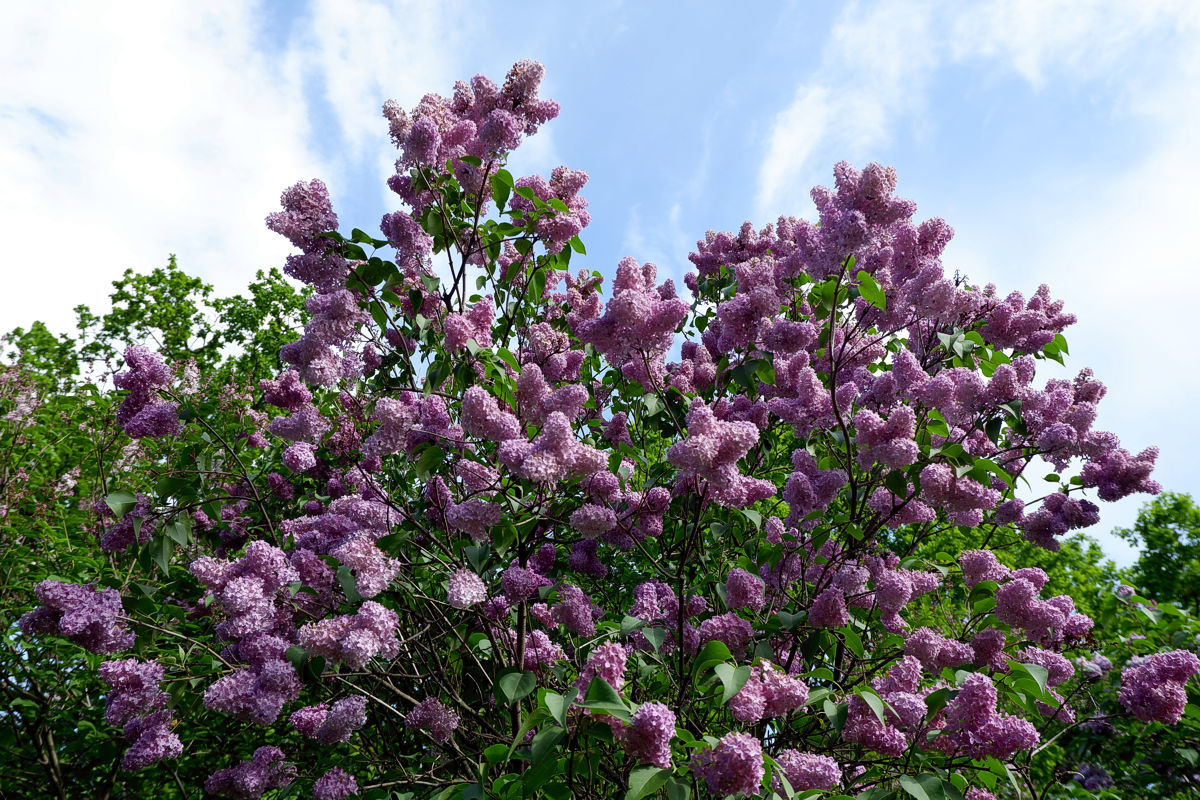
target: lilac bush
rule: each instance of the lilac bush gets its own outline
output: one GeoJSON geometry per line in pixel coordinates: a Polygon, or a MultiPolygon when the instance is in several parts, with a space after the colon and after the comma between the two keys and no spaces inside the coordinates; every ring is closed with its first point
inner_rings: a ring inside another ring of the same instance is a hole
{"type": "MultiPolygon", "coordinates": [[[[1085,683],[1107,674],[1095,643],[1092,620],[1066,595],[1048,595],[1045,571],[1004,562],[1007,545],[1022,539],[1053,551],[1065,534],[1098,522],[1098,501],[1153,491],[1154,447],[1133,455],[1094,422],[1104,387],[1087,369],[1071,380],[1036,378],[1047,361],[1063,362],[1071,316],[1043,285],[1030,298],[947,276],[940,258],[953,233],[942,219],[917,221],[890,167],[836,165],[834,187],[813,189],[819,221],[791,218],[704,236],[681,292],[652,265],[623,258],[608,291],[601,273],[583,269],[587,173],[560,166],[548,177],[510,175],[505,157],[559,111],[538,95],[542,66],[523,60],[500,86],[480,75],[406,111],[390,101],[383,109],[399,158],[389,184],[402,207],[381,219],[381,237],[340,233],[327,187],[317,179],[290,187],[266,224],[298,248],[284,269],[310,289],[304,331],[279,354],[287,368],[253,395],[220,404],[182,386],[154,353],[131,347],[116,384],[126,392],[116,423],[158,448],[159,474],[110,498],[106,528],[114,565],[170,587],[170,598],[123,606],[118,589],[44,583],[21,628],[30,635],[62,635],[97,654],[124,653],[141,634],[138,657],[102,663],[112,724],[125,724],[127,769],[178,756],[188,729],[165,727],[182,710],[242,729],[261,743],[251,752],[214,754],[208,793],[254,799],[276,789],[316,797],[602,797],[836,794],[880,799],[936,783],[938,796],[984,798],[1045,778],[1034,756],[1100,707],[1085,683]],[[928,558],[921,545],[953,531],[977,546],[928,558]],[[204,649],[204,660],[165,659],[172,635],[204,649]],[[1050,493],[1024,490],[1040,463],[1055,469],[1050,493]],[[164,676],[188,682],[170,701],[157,687],[164,676]]],[[[1178,647],[1120,667],[1119,709],[1151,725],[1179,721],[1200,661],[1178,647]]]]}

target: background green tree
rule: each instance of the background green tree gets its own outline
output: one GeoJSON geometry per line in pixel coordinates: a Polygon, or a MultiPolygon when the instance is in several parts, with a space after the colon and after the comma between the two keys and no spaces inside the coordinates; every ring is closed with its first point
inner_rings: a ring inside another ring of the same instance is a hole
{"type": "Polygon", "coordinates": [[[1118,528],[1113,532],[1142,551],[1129,573],[1130,581],[1148,597],[1158,602],[1167,601],[1183,606],[1195,613],[1200,613],[1200,509],[1188,493],[1166,492],[1143,505],[1132,528],[1118,528]]]}

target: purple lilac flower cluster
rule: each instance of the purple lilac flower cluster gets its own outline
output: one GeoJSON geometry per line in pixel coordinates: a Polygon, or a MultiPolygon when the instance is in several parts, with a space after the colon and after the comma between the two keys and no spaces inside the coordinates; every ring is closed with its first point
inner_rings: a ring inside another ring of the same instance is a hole
{"type": "Polygon", "coordinates": [[[178,404],[158,399],[158,391],[170,385],[172,378],[171,372],[160,356],[141,346],[129,346],[124,353],[126,371],[115,374],[113,380],[115,386],[128,392],[117,412],[117,422],[130,438],[157,437],[177,435],[183,428],[178,415],[178,404]]]}
{"type": "Polygon", "coordinates": [[[1136,666],[1127,666],[1122,670],[1120,691],[1118,698],[1124,708],[1144,723],[1156,721],[1171,724],[1178,722],[1182,715],[1187,702],[1186,682],[1200,672],[1200,661],[1194,653],[1184,650],[1176,650],[1171,652],[1153,654],[1136,666]]]}
{"type": "Polygon", "coordinates": [[[18,622],[20,629],[27,635],[50,633],[61,635],[92,652],[104,654],[118,652],[132,646],[136,637],[122,620],[123,612],[120,593],[112,588],[97,589],[96,585],[79,585],[46,579],[35,587],[35,594],[42,605],[24,614],[18,622]]]}
{"type": "Polygon", "coordinates": [[[692,759],[691,768],[705,783],[712,794],[718,797],[733,795],[758,796],[765,773],[761,741],[753,735],[734,732],[726,735],[711,749],[698,752],[692,759]]]}
{"type": "Polygon", "coordinates": [[[122,759],[122,768],[128,771],[140,769],[164,759],[175,758],[182,753],[183,745],[179,737],[171,730],[173,711],[164,707],[170,696],[157,687],[164,674],[162,666],[154,662],[142,662],[135,659],[124,659],[105,662],[99,666],[98,675],[111,689],[106,701],[105,719],[110,725],[121,726],[129,745],[122,759]]]}
{"type": "Polygon", "coordinates": [[[255,751],[251,760],[243,762],[233,767],[219,770],[209,777],[204,788],[208,792],[239,800],[257,800],[268,790],[284,787],[291,783],[296,773],[295,766],[285,762],[286,755],[278,748],[264,745],[255,751]]]}
{"type": "Polygon", "coordinates": [[[405,718],[405,723],[408,728],[426,731],[434,741],[440,744],[446,744],[451,738],[459,723],[459,716],[440,701],[434,698],[428,698],[415,706],[405,718]]]}

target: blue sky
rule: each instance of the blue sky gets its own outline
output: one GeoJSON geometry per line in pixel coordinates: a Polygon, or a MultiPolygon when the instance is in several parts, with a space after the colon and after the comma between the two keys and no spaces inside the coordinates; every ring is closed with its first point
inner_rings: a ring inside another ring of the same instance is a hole
{"type": "MultiPolygon", "coordinates": [[[[513,173],[546,172],[559,163],[587,170],[593,223],[585,233],[590,265],[609,272],[625,254],[652,261],[678,279],[687,268],[687,252],[706,231],[812,212],[807,190],[830,179],[835,161],[881,161],[899,169],[901,194],[917,201],[920,216],[944,216],[958,231],[945,260],[974,280],[1030,293],[1044,281],[1081,319],[1068,333],[1074,370],[1088,364],[1111,386],[1099,419],[1133,450],[1160,445],[1159,478],[1168,489],[1200,493],[1198,393],[1193,321],[1200,287],[1200,151],[1200,4],[1192,2],[1098,2],[664,3],[267,2],[6,4],[0,10],[0,236],[8,242],[0,330],[42,319],[64,329],[77,302],[103,307],[109,283],[126,268],[149,269],[176,252],[183,266],[232,293],[258,269],[281,264],[288,245],[261,227],[283,188],[301,178],[321,177],[331,186],[343,224],[372,230],[393,204],[383,184],[394,158],[378,108],[390,97],[409,107],[426,91],[448,93],[454,80],[481,72],[499,79],[517,58],[538,58],[549,70],[542,94],[560,100],[563,114],[513,157],[513,173]]],[[[1097,535],[1121,564],[1133,553],[1103,532],[1132,522],[1141,498],[1106,507],[1097,535]]]]}

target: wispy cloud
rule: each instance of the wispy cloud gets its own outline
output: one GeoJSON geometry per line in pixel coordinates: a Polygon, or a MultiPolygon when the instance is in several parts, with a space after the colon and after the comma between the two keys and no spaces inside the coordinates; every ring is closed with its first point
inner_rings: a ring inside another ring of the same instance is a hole
{"type": "Polygon", "coordinates": [[[81,302],[97,304],[106,296],[109,282],[126,268],[144,269],[164,263],[168,253],[179,253],[184,266],[231,292],[240,289],[255,269],[282,264],[290,245],[262,227],[263,216],[278,207],[279,191],[297,180],[368,169],[381,177],[388,172],[390,150],[378,108],[389,96],[411,106],[426,90],[451,86],[457,38],[453,4],[318,1],[294,19],[284,40],[268,48],[260,36],[264,7],[228,0],[201,4],[147,3],[117,7],[81,1],[52,15],[34,4],[4,4],[0,9],[0,73],[7,77],[0,107],[0,237],[10,243],[4,256],[5,290],[0,296],[0,329],[31,323],[35,314],[60,329],[70,326],[70,308],[81,302]],[[28,299],[53,291],[54,302],[31,304],[28,299]]]}
{"type": "Polygon", "coordinates": [[[782,213],[794,214],[809,205],[806,199],[809,187],[826,176],[828,165],[841,158],[859,158],[881,144],[887,143],[899,118],[914,118],[925,104],[924,88],[939,59],[931,5],[926,2],[881,3],[865,10],[860,3],[848,6],[834,26],[815,76],[797,87],[790,105],[779,113],[771,126],[759,172],[755,214],[761,219],[772,219],[782,213]]]}

